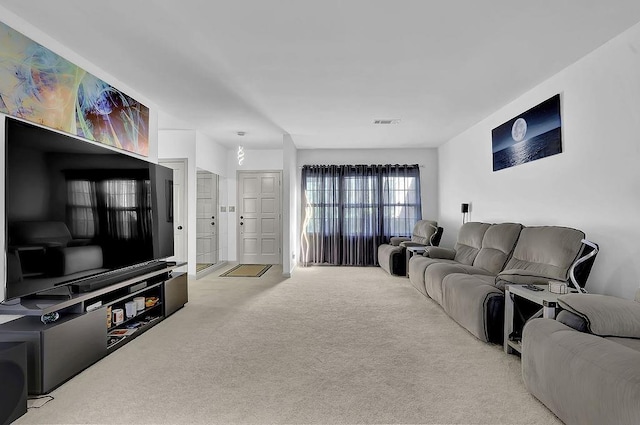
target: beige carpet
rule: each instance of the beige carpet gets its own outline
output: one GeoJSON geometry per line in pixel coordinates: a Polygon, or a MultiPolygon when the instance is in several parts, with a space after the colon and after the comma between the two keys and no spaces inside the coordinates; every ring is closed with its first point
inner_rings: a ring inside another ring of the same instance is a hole
{"type": "Polygon", "coordinates": [[[228,423],[293,424],[340,423],[560,424],[543,405],[527,393],[522,383],[519,357],[506,355],[499,346],[483,344],[449,319],[439,306],[413,289],[406,278],[391,277],[379,268],[349,268],[317,267],[296,269],[292,278],[283,280],[281,267],[274,266],[260,279],[247,279],[245,283],[210,275],[190,284],[190,302],[173,316],[55,390],[54,400],[22,417],[17,423],[228,423]]]}

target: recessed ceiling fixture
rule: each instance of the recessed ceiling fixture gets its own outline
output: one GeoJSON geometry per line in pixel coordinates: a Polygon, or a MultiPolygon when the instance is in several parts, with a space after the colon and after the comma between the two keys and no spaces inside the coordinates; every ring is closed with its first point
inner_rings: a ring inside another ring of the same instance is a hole
{"type": "Polygon", "coordinates": [[[372,123],[377,124],[383,125],[392,124],[399,124],[401,120],[399,119],[377,119],[372,123]]]}
{"type": "Polygon", "coordinates": [[[239,136],[243,136],[247,133],[243,131],[242,131],[238,131],[236,134],[239,136]]]}

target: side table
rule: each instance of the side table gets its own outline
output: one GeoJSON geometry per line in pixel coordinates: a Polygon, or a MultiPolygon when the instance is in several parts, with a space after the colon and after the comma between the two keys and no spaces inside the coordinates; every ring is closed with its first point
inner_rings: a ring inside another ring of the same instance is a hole
{"type": "Polygon", "coordinates": [[[557,299],[561,294],[553,293],[549,292],[547,285],[533,285],[544,290],[538,291],[528,289],[523,285],[507,285],[505,292],[505,306],[504,329],[504,351],[508,354],[516,352],[521,354],[521,341],[517,340],[511,340],[509,337],[514,330],[514,306],[516,297],[523,298],[541,306],[541,309],[529,318],[539,317],[555,319],[557,311],[557,299]]]}
{"type": "Polygon", "coordinates": [[[406,277],[409,277],[409,262],[410,258],[414,255],[420,255],[425,252],[427,247],[425,246],[408,246],[410,247],[406,247],[405,254],[406,252],[406,269],[405,267],[406,273],[406,277]]]}

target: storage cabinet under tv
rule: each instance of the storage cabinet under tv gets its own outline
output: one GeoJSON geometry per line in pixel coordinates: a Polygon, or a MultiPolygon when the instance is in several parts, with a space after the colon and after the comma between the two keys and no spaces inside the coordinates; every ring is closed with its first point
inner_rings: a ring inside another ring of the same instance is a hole
{"type": "Polygon", "coordinates": [[[180,308],[188,301],[187,278],[186,273],[171,273],[171,267],[124,281],[89,293],[75,294],[69,300],[39,300],[40,314],[59,313],[59,319],[49,324],[42,323],[40,315],[29,315],[0,325],[0,342],[26,342],[28,354],[28,392],[35,395],[47,393],[89,366],[132,340],[160,322],[180,308]],[[125,303],[144,297],[145,306],[126,318],[126,311],[122,321],[113,322],[113,310],[121,308],[125,311],[125,303]]]}

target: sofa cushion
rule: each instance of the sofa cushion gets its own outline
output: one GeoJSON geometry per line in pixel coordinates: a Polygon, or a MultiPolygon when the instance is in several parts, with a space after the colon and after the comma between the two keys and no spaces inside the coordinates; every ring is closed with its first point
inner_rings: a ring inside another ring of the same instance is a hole
{"type": "Polygon", "coordinates": [[[473,262],[474,267],[483,269],[490,273],[495,275],[501,271],[505,265],[515,245],[522,228],[522,224],[510,223],[492,224],[486,231],[482,240],[481,248],[477,254],[473,262]]]}
{"type": "MultiPolygon", "coordinates": [[[[504,267],[505,271],[512,270],[520,270],[513,276],[539,276],[550,279],[564,281],[568,280],[568,271],[573,262],[578,258],[582,248],[582,240],[585,236],[583,232],[575,229],[553,226],[542,226],[538,227],[526,227],[522,229],[511,258],[504,267]]],[[[501,278],[506,272],[500,274],[501,278]]]]}
{"type": "Polygon", "coordinates": [[[482,241],[487,230],[491,225],[487,223],[474,222],[470,222],[464,224],[461,228],[458,235],[458,239],[454,249],[456,252],[454,259],[456,262],[464,264],[472,265],[482,245],[482,241]]]}
{"type": "Polygon", "coordinates": [[[494,275],[491,273],[481,268],[468,265],[456,263],[446,263],[442,262],[429,266],[425,271],[425,289],[428,296],[435,300],[438,304],[442,305],[443,299],[443,289],[442,287],[444,278],[451,274],[487,275],[493,286],[494,275]]]}
{"type": "Polygon", "coordinates": [[[408,267],[408,271],[410,283],[424,295],[427,296],[425,285],[425,270],[432,265],[437,264],[457,264],[454,260],[438,259],[433,259],[426,257],[417,255],[410,258],[408,267]]]}
{"type": "Polygon", "coordinates": [[[634,338],[640,338],[640,303],[630,300],[623,299],[605,295],[591,294],[568,294],[558,297],[558,302],[561,307],[585,319],[590,332],[599,336],[608,336],[634,338]]]}
{"type": "Polygon", "coordinates": [[[634,350],[640,352],[640,339],[634,338],[611,337],[606,337],[607,340],[617,343],[634,350]]]}

